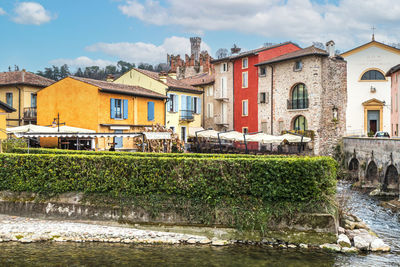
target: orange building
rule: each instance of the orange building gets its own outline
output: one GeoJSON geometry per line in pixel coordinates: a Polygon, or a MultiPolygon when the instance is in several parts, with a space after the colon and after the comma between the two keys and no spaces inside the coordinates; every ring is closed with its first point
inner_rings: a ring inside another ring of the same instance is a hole
{"type": "MultiPolygon", "coordinates": [[[[139,131],[145,127],[165,123],[165,104],[166,96],[143,88],[138,86],[132,86],[109,82],[77,77],[70,76],[53,84],[39,91],[37,99],[38,103],[37,119],[38,125],[47,126],[52,124],[58,116],[60,124],[92,130],[103,133],[107,132],[124,133],[135,132],[139,131]]],[[[114,137],[114,139],[106,138],[97,138],[95,145],[96,150],[101,150],[108,149],[113,146],[117,149],[133,149],[133,143],[130,137],[114,137]]],[[[58,145],[56,140],[47,137],[45,140],[41,140],[41,145],[45,147],[54,147],[58,145]]]]}

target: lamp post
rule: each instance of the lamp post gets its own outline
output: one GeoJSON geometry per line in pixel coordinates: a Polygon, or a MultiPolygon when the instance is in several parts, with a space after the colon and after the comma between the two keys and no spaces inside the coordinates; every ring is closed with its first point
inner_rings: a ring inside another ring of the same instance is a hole
{"type": "Polygon", "coordinates": [[[59,112],[57,115],[57,118],[54,118],[52,125],[54,127],[56,127],[57,125],[58,129],[58,133],[60,131],[60,127],[59,116],[59,112]]]}

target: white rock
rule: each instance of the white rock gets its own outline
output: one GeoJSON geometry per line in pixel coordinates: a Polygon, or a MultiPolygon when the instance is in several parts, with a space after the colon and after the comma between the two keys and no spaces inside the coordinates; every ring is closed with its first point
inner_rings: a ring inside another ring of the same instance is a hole
{"type": "Polygon", "coordinates": [[[300,248],[307,249],[308,247],[308,245],[306,244],[300,244],[299,246],[300,248]]]}
{"type": "Polygon", "coordinates": [[[186,242],[189,244],[196,244],[197,242],[197,240],[193,238],[190,239],[186,242]]]}
{"type": "Polygon", "coordinates": [[[339,226],[338,229],[338,233],[341,234],[345,234],[345,229],[344,228],[339,226]]]}
{"type": "Polygon", "coordinates": [[[362,250],[369,250],[370,244],[372,240],[366,235],[357,235],[353,237],[354,243],[354,245],[357,249],[362,250]]]}
{"type": "Polygon", "coordinates": [[[390,250],[390,246],[386,245],[382,239],[376,238],[376,239],[372,241],[370,245],[371,251],[375,251],[374,252],[378,251],[385,252],[389,252],[390,250]]]}
{"type": "Polygon", "coordinates": [[[339,252],[341,251],[341,247],[339,245],[335,244],[324,244],[319,246],[321,247],[319,248],[332,251],[339,252]]]}
{"type": "Polygon", "coordinates": [[[349,238],[344,234],[340,234],[338,238],[337,243],[338,244],[342,247],[349,247],[350,249],[351,245],[351,242],[349,238]]]}
{"type": "Polygon", "coordinates": [[[228,241],[224,240],[215,240],[210,243],[214,246],[223,246],[228,245],[228,241]]]}
{"type": "Polygon", "coordinates": [[[211,240],[207,239],[202,239],[198,242],[201,244],[207,244],[211,243],[211,240]]]}
{"type": "Polygon", "coordinates": [[[297,248],[297,246],[293,244],[290,244],[286,247],[291,248],[297,248]]]}

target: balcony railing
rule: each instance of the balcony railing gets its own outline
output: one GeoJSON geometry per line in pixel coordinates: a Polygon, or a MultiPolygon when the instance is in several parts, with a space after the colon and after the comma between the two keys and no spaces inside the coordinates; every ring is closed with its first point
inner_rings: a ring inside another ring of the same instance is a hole
{"type": "Polygon", "coordinates": [[[37,116],[37,108],[35,107],[32,107],[28,108],[24,108],[24,119],[27,120],[36,120],[37,116]]]}
{"type": "Polygon", "coordinates": [[[194,111],[190,110],[180,110],[180,120],[185,121],[193,121],[194,119],[194,111]]]}
{"type": "Polygon", "coordinates": [[[287,100],[287,108],[290,109],[307,109],[309,106],[309,99],[307,98],[305,99],[291,99],[287,100]]]}

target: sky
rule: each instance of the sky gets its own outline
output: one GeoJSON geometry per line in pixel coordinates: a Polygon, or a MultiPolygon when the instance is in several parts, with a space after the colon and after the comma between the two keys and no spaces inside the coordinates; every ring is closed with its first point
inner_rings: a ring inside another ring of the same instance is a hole
{"type": "Polygon", "coordinates": [[[213,57],[219,48],[230,48],[235,44],[244,50],[255,49],[266,43],[278,43],[292,41],[305,48],[315,42],[325,43],[330,40],[334,40],[338,49],[343,52],[370,41],[372,34],[372,27],[375,27],[375,40],[386,43],[400,43],[400,1],[396,0],[163,0],[36,0],[29,1],[17,0],[0,0],[0,71],[7,71],[9,66],[17,65],[22,69],[35,72],[49,66],[67,64],[73,68],[97,65],[102,67],[122,60],[135,63],[145,62],[151,64],[166,63],[166,53],[183,55],[190,52],[190,37],[199,35],[202,39],[202,50],[208,50],[213,57]]]}

